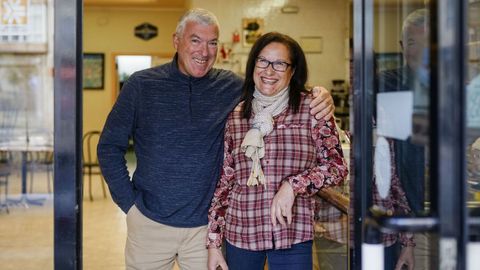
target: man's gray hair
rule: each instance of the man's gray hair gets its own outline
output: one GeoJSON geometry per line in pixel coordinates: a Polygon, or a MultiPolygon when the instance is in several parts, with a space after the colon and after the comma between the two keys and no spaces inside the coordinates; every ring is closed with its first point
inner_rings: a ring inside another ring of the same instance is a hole
{"type": "Polygon", "coordinates": [[[418,9],[414,11],[407,16],[403,22],[402,29],[402,33],[404,33],[408,27],[412,26],[428,28],[429,24],[429,10],[422,8],[423,9],[418,9]]]}
{"type": "Polygon", "coordinates": [[[177,35],[182,35],[185,28],[187,22],[194,22],[206,25],[214,25],[219,26],[219,23],[217,17],[211,12],[207,10],[199,8],[195,8],[187,11],[180,19],[178,23],[175,31],[177,35]]]}

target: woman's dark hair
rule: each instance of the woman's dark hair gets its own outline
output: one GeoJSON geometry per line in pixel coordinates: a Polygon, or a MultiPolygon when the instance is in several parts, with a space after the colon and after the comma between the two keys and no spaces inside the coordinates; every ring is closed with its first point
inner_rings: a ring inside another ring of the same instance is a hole
{"type": "Polygon", "coordinates": [[[287,35],[276,32],[270,32],[261,36],[253,45],[248,58],[246,66],[246,77],[243,86],[243,91],[242,98],[244,102],[242,110],[242,117],[249,119],[251,116],[253,95],[255,87],[254,78],[254,71],[257,58],[262,50],[268,45],[275,42],[285,45],[289,53],[291,64],[290,68],[294,70],[293,75],[290,81],[289,100],[289,108],[293,110],[294,113],[297,113],[300,105],[301,92],[307,92],[305,86],[308,76],[308,72],[305,55],[300,45],[293,39],[287,35]]]}

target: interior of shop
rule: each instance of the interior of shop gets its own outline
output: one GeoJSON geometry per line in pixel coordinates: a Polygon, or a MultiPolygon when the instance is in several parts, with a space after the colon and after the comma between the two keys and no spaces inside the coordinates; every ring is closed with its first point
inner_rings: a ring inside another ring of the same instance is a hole
{"type": "MultiPolygon", "coordinates": [[[[188,7],[200,7],[211,10],[217,15],[221,26],[219,53],[215,67],[229,69],[243,76],[245,63],[251,46],[242,36],[247,33],[244,25],[253,20],[259,23],[262,32],[281,31],[305,44],[310,72],[309,85],[321,85],[329,89],[335,87],[339,97],[337,109],[348,113],[348,97],[350,57],[349,47],[351,16],[351,1],[221,1],[217,0],[135,1],[88,0],[84,2],[83,27],[84,75],[83,86],[83,134],[101,130],[107,115],[116,99],[124,80],[135,71],[171,61],[174,54],[172,36],[178,19],[188,7]],[[142,27],[154,27],[155,34],[150,36],[138,34],[142,27]]],[[[19,141],[38,141],[49,146],[43,153],[51,153],[53,142],[53,88],[52,84],[53,64],[53,1],[49,0],[29,1],[28,27],[35,27],[35,35],[25,33],[24,37],[29,45],[12,46],[7,42],[18,37],[3,35],[0,59],[0,71],[7,80],[2,83],[2,119],[6,118],[7,107],[22,107],[8,123],[2,123],[2,134],[2,138],[15,138],[19,141]],[[3,128],[10,124],[16,127],[12,129],[3,128]]],[[[26,201],[18,203],[13,200],[22,199],[22,155],[14,151],[11,161],[12,168],[8,181],[8,201],[0,212],[1,226],[0,263],[3,269],[51,269],[53,264],[53,196],[51,171],[53,160],[41,157],[44,167],[39,165],[36,157],[28,157],[26,201]],[[38,199],[38,205],[29,202],[38,199]]],[[[101,175],[93,173],[91,180],[86,173],[84,179],[83,223],[83,269],[124,269],[123,255],[126,226],[123,212],[113,203],[107,190],[104,198],[101,175]]],[[[330,261],[320,260],[324,264],[347,265],[346,244],[325,242],[321,248],[335,255],[330,261]]],[[[348,117],[338,120],[340,125],[348,129],[348,117]]],[[[130,153],[128,165],[135,168],[135,157],[130,153]]],[[[93,150],[97,138],[92,138],[93,150]]]]}
{"type": "MultiPolygon", "coordinates": [[[[289,35],[299,42],[306,54],[309,70],[308,86],[323,86],[329,90],[335,103],[335,119],[339,132],[345,158],[349,163],[352,151],[350,136],[353,126],[352,89],[353,81],[353,0],[234,0],[84,0],[83,21],[83,113],[82,117],[83,193],[83,268],[108,270],[125,269],[124,252],[126,233],[125,215],[114,203],[99,170],[96,149],[99,134],[125,80],[136,71],[170,62],[175,53],[171,38],[179,18],[188,8],[197,7],[208,9],[218,16],[220,24],[219,50],[215,67],[230,70],[244,77],[246,63],[253,41],[249,39],[250,35],[278,31],[289,35]]],[[[53,74],[54,0],[4,0],[12,9],[0,9],[6,19],[0,21],[0,79],[0,118],[0,269],[54,269],[54,241],[53,198],[57,195],[53,189],[54,106],[53,74]],[[1,147],[14,144],[14,148],[1,147]]],[[[403,67],[404,59],[399,41],[402,36],[402,22],[411,11],[424,8],[429,0],[375,0],[374,52],[377,57],[377,67],[385,70],[403,67]]],[[[315,222],[314,256],[314,269],[349,270],[351,240],[349,234],[353,229],[348,219],[348,208],[331,206],[327,211],[329,215],[335,214],[338,218],[336,222],[315,222]],[[337,231],[337,236],[328,232],[337,231]]],[[[469,83],[480,73],[480,23],[477,19],[470,22],[469,83]]],[[[348,177],[344,184],[336,189],[337,193],[348,202],[351,188],[348,177]]],[[[472,173],[472,200],[480,201],[477,175],[472,173]]],[[[137,162],[131,148],[126,157],[129,172],[133,173],[137,162]]],[[[480,14],[480,1],[472,1],[472,14],[480,14]]],[[[418,262],[425,262],[424,269],[429,269],[428,258],[420,258],[418,262]]],[[[437,251],[422,253],[426,257],[437,251]]],[[[469,167],[476,167],[471,158],[469,167]]]]}

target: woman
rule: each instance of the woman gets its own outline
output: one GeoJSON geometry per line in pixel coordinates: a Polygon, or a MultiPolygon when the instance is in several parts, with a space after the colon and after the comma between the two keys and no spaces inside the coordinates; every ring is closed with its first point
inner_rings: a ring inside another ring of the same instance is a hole
{"type": "Polygon", "coordinates": [[[209,249],[209,269],[215,269],[220,266],[224,269],[263,269],[266,257],[270,270],[285,269],[312,269],[312,252],[314,201],[312,197],[319,189],[340,184],[348,173],[333,119],[316,121],[309,113],[309,104],[311,97],[305,87],[307,76],[307,68],[305,56],[299,44],[288,36],[275,32],[262,35],[253,46],[247,62],[246,77],[243,87],[243,101],[230,115],[226,125],[225,134],[224,163],[221,177],[216,189],[209,213],[207,245],[209,249]],[[221,253],[220,247],[225,237],[228,266],[221,253]]]}

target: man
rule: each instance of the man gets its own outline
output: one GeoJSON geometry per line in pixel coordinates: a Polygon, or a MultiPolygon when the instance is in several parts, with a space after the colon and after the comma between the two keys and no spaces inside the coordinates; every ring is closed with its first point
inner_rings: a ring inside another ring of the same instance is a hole
{"type": "MultiPolygon", "coordinates": [[[[173,36],[173,43],[177,52],[172,62],[135,73],[126,82],[106,122],[98,147],[98,155],[102,171],[114,200],[127,215],[128,234],[125,252],[127,269],[171,269],[176,259],[182,269],[207,269],[207,251],[205,247],[207,214],[223,160],[223,130],[227,116],[240,100],[242,79],[232,72],[212,68],[216,59],[219,30],[217,18],[208,11],[201,9],[189,10],[180,20],[173,36]],[[130,181],[124,158],[130,136],[133,140],[138,165],[130,181]]],[[[312,113],[321,112],[317,117],[331,116],[333,109],[331,97],[323,91],[324,98],[318,97],[310,106],[317,104],[312,113]]]]}
{"type": "MultiPolygon", "coordinates": [[[[428,74],[426,77],[428,62],[429,13],[427,9],[417,9],[408,15],[403,22],[402,29],[402,37],[400,44],[405,63],[401,68],[381,72],[378,77],[378,92],[413,91],[413,98],[414,112],[418,109],[428,112],[428,74]]],[[[417,216],[425,213],[424,205],[425,197],[425,191],[426,147],[414,141],[410,137],[405,140],[393,139],[394,163],[399,182],[395,188],[396,192],[390,192],[389,199],[383,200],[383,204],[389,204],[388,201],[394,201],[395,209],[389,209],[396,213],[412,213],[417,216]]],[[[394,253],[400,253],[391,257],[396,259],[391,262],[393,266],[387,264],[385,269],[402,269],[403,264],[414,270],[415,261],[413,250],[415,244],[410,234],[399,234],[397,240],[397,235],[387,235],[384,240],[384,244],[394,253]],[[396,247],[401,242],[401,251],[396,247]]],[[[426,242],[425,235],[420,234],[417,242],[426,242]]],[[[375,193],[373,199],[382,204],[382,199],[378,199],[375,193]]],[[[392,186],[394,182],[398,179],[392,179],[392,186]]],[[[415,113],[412,117],[416,117],[415,113]]]]}
{"type": "MultiPolygon", "coordinates": [[[[393,70],[388,70],[379,74],[378,81],[378,92],[407,91],[421,92],[419,83],[421,75],[419,74],[422,69],[422,60],[428,44],[428,11],[425,9],[420,9],[411,13],[404,21],[402,29],[402,40],[400,43],[405,61],[405,65],[401,68],[393,70]]],[[[414,143],[410,138],[405,141],[395,140],[396,161],[396,165],[401,182],[405,190],[409,204],[415,214],[422,214],[424,211],[424,179],[425,163],[424,146],[414,143]]],[[[414,99],[422,95],[420,94],[414,94],[414,99]]]]}

